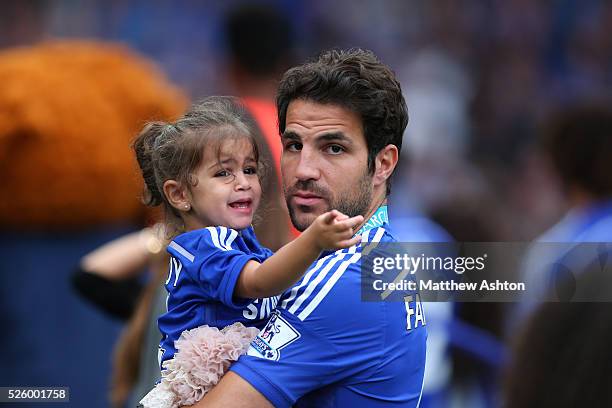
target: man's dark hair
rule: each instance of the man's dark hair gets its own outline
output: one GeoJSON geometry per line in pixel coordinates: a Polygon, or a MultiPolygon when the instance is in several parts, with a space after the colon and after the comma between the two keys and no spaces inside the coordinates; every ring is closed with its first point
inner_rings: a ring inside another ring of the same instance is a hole
{"type": "MultiPolygon", "coordinates": [[[[325,51],[315,60],[288,70],[280,82],[277,97],[279,128],[281,134],[285,131],[287,110],[290,102],[297,99],[302,99],[324,104],[337,104],[359,115],[363,124],[363,129],[368,149],[368,168],[371,175],[375,168],[375,157],[386,145],[393,144],[401,151],[403,133],[408,123],[408,113],[400,85],[391,69],[379,61],[371,51],[359,49],[352,49],[347,51],[339,50],[325,51]]],[[[390,190],[390,184],[388,179],[387,184],[387,195],[390,190]]]]}
{"type": "Polygon", "coordinates": [[[545,149],[550,156],[557,171],[566,187],[575,186],[580,187],[596,198],[606,198],[612,196],[612,110],[602,104],[589,103],[577,105],[565,109],[556,113],[548,123],[543,134],[543,144],[545,149]]]}

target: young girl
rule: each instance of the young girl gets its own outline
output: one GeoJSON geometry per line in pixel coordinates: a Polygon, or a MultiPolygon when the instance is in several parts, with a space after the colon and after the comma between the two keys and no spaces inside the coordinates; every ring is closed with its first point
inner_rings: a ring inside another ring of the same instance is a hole
{"type": "Polygon", "coordinates": [[[276,296],[296,282],[322,251],[349,247],[359,242],[360,236],[353,236],[353,228],[363,222],[362,216],[350,218],[334,210],[320,216],[296,239],[283,247],[275,254],[258,243],[251,224],[261,198],[258,149],[254,137],[254,125],[233,97],[210,97],[199,103],[175,123],[149,123],[133,144],[146,186],[145,203],[152,206],[163,204],[167,218],[168,229],[175,235],[167,249],[171,256],[166,288],[168,292],[167,312],[157,320],[163,336],[158,353],[162,370],[162,382],[140,402],[147,406],[172,406],[193,404],[203,396],[245,349],[258,330],[254,328],[246,329],[242,324],[261,329],[278,301],[276,296]]]}

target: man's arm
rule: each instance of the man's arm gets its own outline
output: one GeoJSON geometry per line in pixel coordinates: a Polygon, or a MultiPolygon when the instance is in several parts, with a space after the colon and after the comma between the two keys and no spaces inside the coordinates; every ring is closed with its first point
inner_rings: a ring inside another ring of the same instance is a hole
{"type": "Polygon", "coordinates": [[[203,399],[190,408],[213,408],[217,407],[230,408],[273,408],[273,405],[249,383],[236,374],[230,371],[221,380],[212,390],[205,395],[203,399]]]}

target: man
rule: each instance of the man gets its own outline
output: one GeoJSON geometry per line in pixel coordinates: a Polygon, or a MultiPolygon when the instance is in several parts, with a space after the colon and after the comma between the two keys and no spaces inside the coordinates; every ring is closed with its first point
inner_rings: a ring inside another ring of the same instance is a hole
{"type": "MultiPolygon", "coordinates": [[[[414,302],[362,302],[360,290],[362,244],[344,250],[322,253],[319,259],[294,286],[283,294],[268,325],[252,343],[247,355],[241,357],[217,386],[196,407],[285,407],[289,406],[344,407],[418,406],[423,380],[426,335],[423,318],[415,318],[414,311],[422,307],[414,302]]],[[[289,70],[281,80],[277,97],[279,125],[283,147],[281,166],[285,195],[292,222],[298,230],[304,230],[320,214],[334,208],[350,216],[361,214],[367,220],[358,232],[362,237],[362,243],[395,241],[386,230],[388,224],[386,198],[390,190],[389,181],[397,163],[403,133],[408,121],[407,109],[399,84],[390,70],[369,51],[326,51],[315,61],[289,70]]]]}
{"type": "Polygon", "coordinates": [[[579,102],[564,108],[550,117],[541,136],[541,144],[556,173],[567,199],[569,210],[561,220],[538,238],[526,254],[522,278],[532,292],[516,305],[507,324],[509,332],[524,321],[537,305],[546,299],[548,293],[557,289],[556,285],[566,278],[576,279],[573,273],[579,274],[595,259],[606,260],[609,253],[612,240],[612,111],[606,104],[579,102]],[[559,268],[549,268],[556,264],[559,268]]]}

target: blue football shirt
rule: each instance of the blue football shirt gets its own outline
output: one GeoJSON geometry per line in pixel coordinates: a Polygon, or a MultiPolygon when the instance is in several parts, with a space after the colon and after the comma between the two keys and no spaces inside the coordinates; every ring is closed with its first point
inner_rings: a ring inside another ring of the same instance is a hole
{"type": "Polygon", "coordinates": [[[387,230],[385,221],[380,226],[372,225],[362,232],[362,244],[334,252],[324,253],[308,270],[300,281],[282,295],[274,312],[265,327],[253,341],[246,355],[241,357],[230,369],[252,385],[276,407],[389,407],[417,407],[422,390],[426,345],[425,322],[421,303],[417,298],[410,302],[365,302],[361,300],[361,258],[363,249],[373,243],[395,242],[387,230]]]}
{"type": "Polygon", "coordinates": [[[241,299],[234,297],[233,293],[238,278],[245,264],[251,260],[262,262],[273,254],[270,250],[261,246],[256,238],[252,227],[239,231],[224,227],[210,227],[178,235],[169,245],[167,250],[171,256],[168,277],[164,285],[168,291],[167,312],[158,319],[158,325],[163,337],[160,343],[159,364],[173,357],[176,351],[174,344],[183,331],[206,325],[222,328],[236,322],[240,322],[247,326],[263,327],[277,303],[278,297],[259,299],[241,299]]]}

